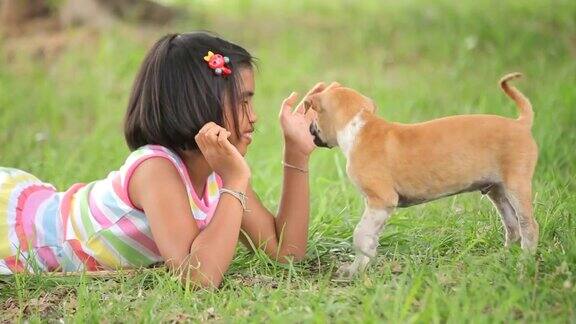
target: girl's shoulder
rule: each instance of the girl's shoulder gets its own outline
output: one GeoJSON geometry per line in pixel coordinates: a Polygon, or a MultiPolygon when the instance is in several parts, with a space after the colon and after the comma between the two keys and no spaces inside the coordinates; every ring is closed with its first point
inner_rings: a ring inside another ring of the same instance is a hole
{"type": "Polygon", "coordinates": [[[135,163],[142,162],[150,158],[155,157],[160,157],[168,159],[173,162],[177,163],[179,167],[180,166],[184,166],[182,161],[180,157],[174,152],[168,148],[160,145],[145,145],[131,152],[127,158],[125,163],[123,167],[132,167],[135,163]]]}
{"type": "Polygon", "coordinates": [[[160,158],[169,162],[169,164],[176,168],[176,169],[183,179],[188,180],[188,173],[185,164],[178,154],[166,147],[159,145],[145,145],[131,152],[126,161],[119,171],[123,179],[123,184],[127,185],[132,176],[138,167],[144,162],[153,158],[160,158]]]}
{"type": "Polygon", "coordinates": [[[128,156],[125,162],[114,177],[118,183],[118,185],[126,198],[126,202],[133,208],[137,208],[130,198],[130,183],[137,170],[140,173],[160,172],[158,168],[163,168],[168,172],[172,172],[176,171],[179,177],[186,187],[186,191],[190,191],[190,185],[187,170],[183,161],[175,152],[163,146],[157,145],[145,145],[131,152],[128,156]]]}
{"type": "Polygon", "coordinates": [[[165,147],[158,145],[146,145],[134,151],[130,154],[121,170],[122,178],[122,186],[128,199],[134,207],[140,209],[138,206],[133,204],[129,197],[134,196],[138,196],[145,191],[154,191],[156,197],[163,192],[169,192],[172,200],[175,198],[178,188],[182,188],[182,183],[185,194],[182,201],[186,200],[194,217],[199,223],[200,228],[206,227],[212,216],[217,202],[219,198],[219,190],[222,186],[222,180],[214,171],[206,180],[204,192],[198,195],[192,185],[188,171],[184,162],[175,152],[165,147]],[[136,174],[138,180],[130,187],[130,180],[136,174]],[[157,157],[163,159],[151,159],[157,157]],[[144,168],[140,168],[141,164],[144,168]]]}

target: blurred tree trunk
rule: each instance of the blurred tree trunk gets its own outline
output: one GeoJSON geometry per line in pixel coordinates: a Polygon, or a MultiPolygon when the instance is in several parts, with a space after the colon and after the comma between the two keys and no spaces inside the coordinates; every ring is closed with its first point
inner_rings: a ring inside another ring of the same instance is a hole
{"type": "Polygon", "coordinates": [[[3,0],[0,4],[0,22],[2,26],[8,29],[18,28],[22,24],[32,19],[41,17],[45,17],[51,14],[51,9],[46,0],[3,0]]]}
{"type": "Polygon", "coordinates": [[[128,21],[143,23],[164,24],[169,22],[176,16],[176,12],[173,8],[167,7],[150,0],[67,0],[61,9],[61,21],[65,26],[76,25],[89,25],[99,27],[103,27],[118,19],[128,21]]]}
{"type": "Polygon", "coordinates": [[[54,22],[58,12],[60,21],[64,26],[77,25],[87,25],[97,27],[104,27],[117,20],[121,20],[140,23],[164,24],[170,22],[177,14],[176,9],[162,5],[151,0],[65,0],[55,9],[52,1],[46,0],[0,0],[0,26],[9,31],[23,31],[29,22],[38,18],[49,18],[54,22]]]}

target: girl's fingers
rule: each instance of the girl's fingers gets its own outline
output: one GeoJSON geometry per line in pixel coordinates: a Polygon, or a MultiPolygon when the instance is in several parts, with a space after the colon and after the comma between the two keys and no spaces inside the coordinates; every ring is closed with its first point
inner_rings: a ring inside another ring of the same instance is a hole
{"type": "Polygon", "coordinates": [[[212,122],[210,122],[203,126],[199,132],[195,137],[195,140],[200,150],[204,155],[209,154],[209,151],[218,147],[224,148],[226,146],[220,144],[220,137],[223,136],[227,140],[231,133],[224,128],[212,122]]]}
{"type": "Polygon", "coordinates": [[[204,135],[207,129],[211,128],[213,126],[209,125],[212,123],[206,123],[199,131],[197,135],[196,133],[195,140],[198,146],[201,149],[201,151],[204,146],[204,135]]]}
{"type": "Polygon", "coordinates": [[[290,96],[283,100],[281,107],[280,114],[288,114],[293,106],[298,96],[299,95],[295,92],[291,92],[290,96]]]}
{"type": "Polygon", "coordinates": [[[219,133],[223,132],[227,132],[228,131],[224,128],[217,125],[216,125],[212,127],[208,129],[207,129],[203,135],[204,136],[206,141],[211,145],[218,145],[218,137],[219,133]]]}
{"type": "Polygon", "coordinates": [[[321,92],[325,90],[326,86],[324,82],[319,82],[311,88],[303,98],[301,102],[298,105],[294,113],[305,113],[305,107],[304,102],[307,98],[309,96],[313,94],[321,92]]]}
{"type": "Polygon", "coordinates": [[[198,133],[199,134],[203,134],[207,132],[208,130],[213,128],[214,127],[219,127],[218,125],[213,122],[209,122],[204,125],[203,126],[198,133]]]}
{"type": "Polygon", "coordinates": [[[223,148],[228,154],[232,154],[236,153],[240,154],[235,146],[231,144],[229,140],[227,138],[223,143],[223,148]]]}
{"type": "Polygon", "coordinates": [[[232,134],[231,133],[224,129],[225,130],[221,130],[218,134],[218,140],[217,138],[218,144],[219,146],[224,149],[226,147],[225,143],[230,141],[228,141],[228,137],[232,134]]]}
{"type": "Polygon", "coordinates": [[[200,133],[199,133],[194,137],[195,141],[201,150],[204,145],[204,135],[200,133]]]}
{"type": "Polygon", "coordinates": [[[333,82],[329,85],[329,86],[324,89],[325,90],[334,88],[339,87],[341,87],[341,84],[335,81],[333,82]]]}
{"type": "Polygon", "coordinates": [[[204,136],[208,139],[212,140],[217,138],[217,134],[220,132],[221,128],[219,127],[213,127],[209,129],[204,133],[204,136]]]}
{"type": "Polygon", "coordinates": [[[322,92],[326,87],[326,86],[324,82],[320,82],[318,83],[312,87],[310,91],[309,90],[305,97],[310,96],[308,95],[314,94],[320,92],[322,92]]]}

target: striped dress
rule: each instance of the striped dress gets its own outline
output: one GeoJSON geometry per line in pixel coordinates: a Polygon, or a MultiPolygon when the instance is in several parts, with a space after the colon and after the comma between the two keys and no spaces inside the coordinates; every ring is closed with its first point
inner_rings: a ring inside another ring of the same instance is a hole
{"type": "Polygon", "coordinates": [[[35,272],[50,271],[89,271],[144,267],[163,261],[152,236],[150,226],[144,213],[131,204],[128,194],[129,180],[138,165],[149,158],[158,157],[167,159],[176,167],[186,187],[192,214],[201,230],[211,221],[219,198],[220,177],[214,173],[208,177],[204,197],[198,197],[191,184],[187,169],[179,156],[167,148],[156,145],[147,145],[132,152],[120,170],[111,172],[105,179],[85,184],[76,184],[64,192],[58,192],[52,185],[42,182],[32,175],[17,169],[0,168],[0,274],[10,274],[23,271],[35,272]]]}

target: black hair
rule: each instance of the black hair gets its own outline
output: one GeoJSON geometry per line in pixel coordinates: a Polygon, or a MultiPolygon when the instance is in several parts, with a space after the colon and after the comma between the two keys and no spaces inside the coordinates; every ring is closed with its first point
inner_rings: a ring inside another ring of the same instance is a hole
{"type": "Polygon", "coordinates": [[[206,32],[192,32],[181,34],[168,34],[157,41],[150,50],[142,64],[135,80],[129,101],[124,123],[125,138],[130,149],[134,150],[144,145],[155,144],[164,146],[176,152],[198,149],[194,137],[205,123],[212,122],[224,127],[224,103],[229,104],[232,108],[233,124],[237,133],[239,132],[239,116],[244,111],[238,112],[242,84],[239,72],[240,68],[252,68],[255,59],[243,48],[206,32]],[[228,57],[231,61],[226,65],[233,71],[229,76],[217,75],[204,59],[208,51],[228,57]]]}

